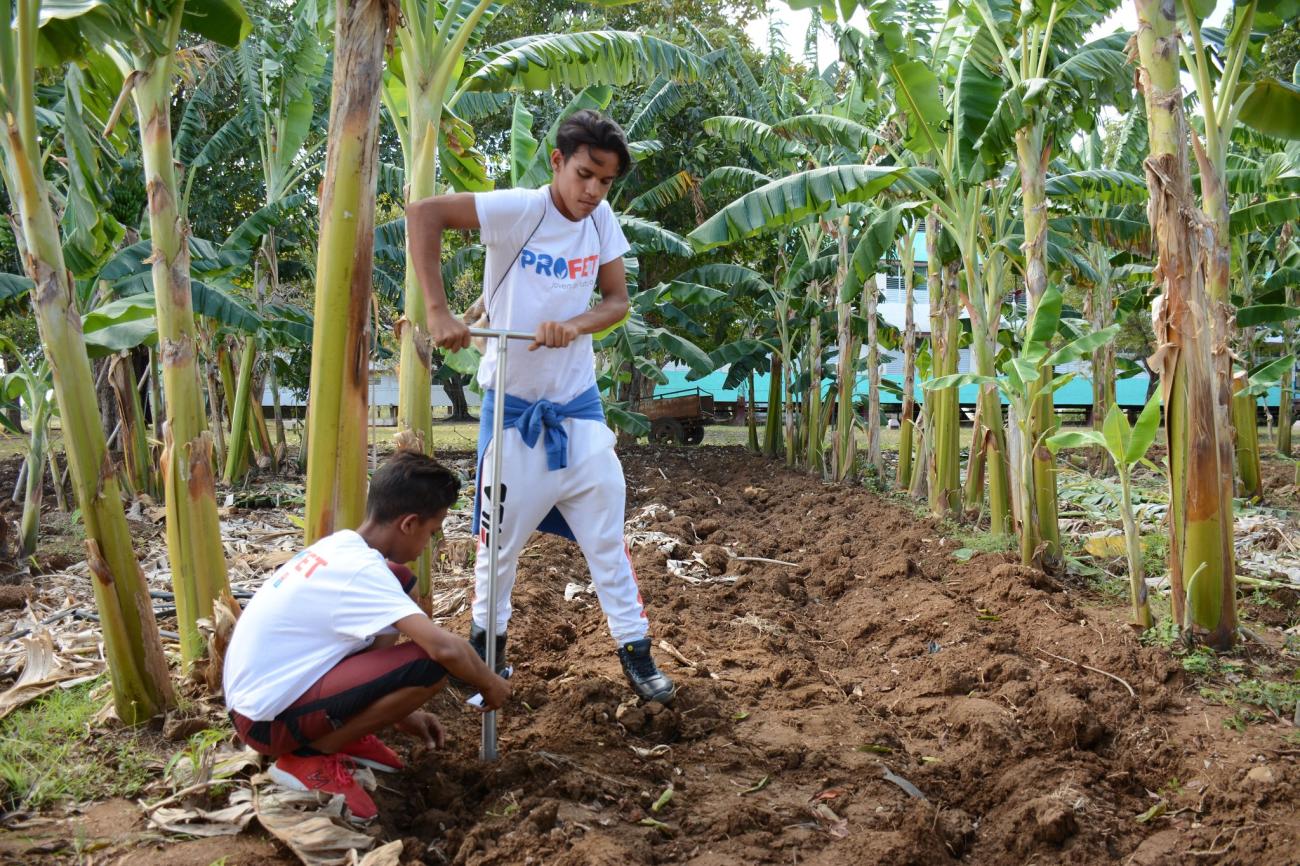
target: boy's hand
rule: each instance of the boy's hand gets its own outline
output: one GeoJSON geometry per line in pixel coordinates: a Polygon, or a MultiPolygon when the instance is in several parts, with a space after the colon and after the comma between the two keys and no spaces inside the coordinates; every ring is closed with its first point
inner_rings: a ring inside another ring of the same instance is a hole
{"type": "Polygon", "coordinates": [[[395,724],[395,728],[400,731],[416,738],[427,749],[440,749],[445,745],[446,739],[445,730],[435,715],[422,711],[415,711],[405,719],[395,724]]]}
{"type": "Polygon", "coordinates": [[[444,308],[439,307],[428,309],[428,323],[430,338],[435,346],[450,351],[455,351],[467,348],[471,341],[470,329],[466,324],[454,316],[444,308]]]}
{"type": "Polygon", "coordinates": [[[509,681],[493,673],[489,683],[481,689],[483,703],[479,709],[483,712],[498,710],[506,703],[513,691],[509,681]]]}
{"type": "Polygon", "coordinates": [[[548,321],[540,324],[536,332],[534,341],[529,347],[529,352],[541,347],[552,348],[564,348],[571,344],[579,335],[579,330],[577,326],[567,322],[548,321]]]}

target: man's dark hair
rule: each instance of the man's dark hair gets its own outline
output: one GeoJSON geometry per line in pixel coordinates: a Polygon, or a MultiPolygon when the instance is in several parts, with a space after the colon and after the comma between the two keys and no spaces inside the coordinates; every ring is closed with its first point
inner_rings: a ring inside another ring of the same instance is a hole
{"type": "Polygon", "coordinates": [[[630,167],[631,157],[624,132],[616,122],[591,109],[584,109],[574,113],[564,120],[557,131],[556,145],[564,159],[569,159],[581,146],[613,152],[617,156],[619,163],[618,176],[624,176],[630,167]]]}
{"type": "Polygon", "coordinates": [[[416,514],[422,519],[429,519],[440,511],[451,507],[457,501],[461,484],[459,478],[449,469],[430,457],[413,451],[398,450],[372,475],[367,499],[366,516],[379,523],[390,523],[408,514],[416,514]]]}

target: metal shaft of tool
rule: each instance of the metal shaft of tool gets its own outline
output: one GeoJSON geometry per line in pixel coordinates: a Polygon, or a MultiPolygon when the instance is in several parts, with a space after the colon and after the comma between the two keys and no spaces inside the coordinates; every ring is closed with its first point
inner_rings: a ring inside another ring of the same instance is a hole
{"type": "MultiPolygon", "coordinates": [[[[495,339],[497,349],[493,401],[492,461],[490,497],[487,507],[490,511],[489,529],[487,534],[489,571],[487,597],[489,611],[486,626],[485,660],[489,670],[496,671],[497,601],[500,524],[502,518],[501,497],[505,386],[508,339],[534,339],[534,335],[521,332],[491,329],[471,329],[471,336],[495,339]]],[[[483,715],[480,757],[485,761],[494,761],[498,759],[496,711],[488,711],[483,715]]],[[[485,510],[481,509],[480,521],[485,510]]]]}

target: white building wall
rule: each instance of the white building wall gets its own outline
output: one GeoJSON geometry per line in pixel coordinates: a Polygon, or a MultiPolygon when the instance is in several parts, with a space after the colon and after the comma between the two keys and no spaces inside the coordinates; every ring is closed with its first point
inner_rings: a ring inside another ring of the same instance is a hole
{"type": "MultiPolygon", "coordinates": [[[[369,402],[372,407],[396,406],[398,402],[399,388],[397,376],[392,373],[372,373],[369,402]]],[[[444,388],[436,382],[431,389],[432,408],[449,408],[452,404],[444,388]]],[[[280,400],[282,407],[303,406],[306,402],[289,389],[282,387],[280,391],[280,400]]],[[[478,407],[481,403],[481,396],[466,387],[465,392],[466,401],[471,408],[478,407]]],[[[270,387],[265,385],[262,397],[262,406],[271,406],[273,401],[270,387]]]]}

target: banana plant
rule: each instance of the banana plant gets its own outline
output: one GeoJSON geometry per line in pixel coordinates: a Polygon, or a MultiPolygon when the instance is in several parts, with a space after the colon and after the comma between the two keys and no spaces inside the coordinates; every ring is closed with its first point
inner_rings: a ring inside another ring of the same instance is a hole
{"type": "Polygon", "coordinates": [[[915,301],[915,243],[923,219],[914,218],[905,221],[902,235],[898,243],[899,258],[902,272],[904,296],[903,371],[900,432],[896,484],[899,489],[907,490],[911,487],[915,441],[915,399],[917,339],[914,311],[915,301]]]}
{"type": "MultiPolygon", "coordinates": [[[[1050,285],[1026,324],[1024,337],[1018,352],[1001,365],[1001,375],[994,377],[979,374],[963,373],[940,376],[925,383],[923,387],[928,391],[972,385],[993,386],[1009,404],[1014,422],[1018,429],[1020,446],[1015,452],[1019,455],[1021,478],[1032,478],[1032,463],[1035,451],[1044,445],[1049,433],[1036,433],[1032,411],[1045,394],[1051,394],[1074,378],[1074,372],[1055,376],[1054,367],[1084,358],[1097,347],[1114,338],[1120,327],[1116,325],[1075,338],[1054,351],[1051,347],[1060,327],[1062,295],[1055,286],[1050,285]]],[[[1021,515],[1020,550],[1022,563],[1027,566],[1050,564],[1050,550],[1037,527],[1032,526],[1039,513],[1033,501],[1038,492],[1035,484],[1020,484],[1016,492],[1021,501],[1017,511],[1021,515]]]]}
{"type": "MultiPolygon", "coordinates": [[[[1196,135],[1194,153],[1199,172],[1200,205],[1211,225],[1209,241],[1203,252],[1206,274],[1206,292],[1211,303],[1211,323],[1217,343],[1230,343],[1233,333],[1231,289],[1234,272],[1234,236],[1263,221],[1277,225],[1300,218],[1300,195],[1293,190],[1275,190],[1238,212],[1233,210],[1233,193],[1241,172],[1229,173],[1228,162],[1236,130],[1243,125],[1274,139],[1300,140],[1300,84],[1268,77],[1262,71],[1262,37],[1283,28],[1300,13],[1300,4],[1293,0],[1243,0],[1235,3],[1228,31],[1202,27],[1202,19],[1214,11],[1214,4],[1203,0],[1180,0],[1177,9],[1187,37],[1177,40],[1184,70],[1191,77],[1197,92],[1204,142],[1196,135]]],[[[1225,428],[1236,390],[1229,352],[1214,352],[1215,412],[1225,428]]],[[[1256,436],[1252,413],[1249,431],[1236,430],[1238,443],[1256,436]]],[[[1248,489],[1258,493],[1258,479],[1242,479],[1248,489]]],[[[1247,472],[1257,465],[1257,459],[1241,465],[1247,472]]],[[[1221,456],[1230,446],[1220,441],[1221,456]]],[[[1247,420],[1244,412],[1236,413],[1241,421],[1247,420]]]]}
{"type": "MultiPolygon", "coordinates": [[[[190,288],[190,256],[181,186],[178,180],[170,116],[176,77],[177,49],[183,32],[229,46],[237,45],[251,30],[250,20],[238,0],[113,0],[96,5],[96,18],[89,19],[87,34],[116,65],[122,81],[119,107],[130,97],[135,110],[147,193],[152,275],[160,340],[168,349],[161,353],[166,416],[162,461],[167,518],[168,549],[177,603],[182,658],[187,666],[204,654],[206,644],[196,621],[211,615],[213,599],[229,589],[215,498],[212,436],[208,428],[197,361],[199,352],[190,288]]],[[[116,107],[108,125],[112,129],[122,110],[116,107]]]]}
{"type": "Polygon", "coordinates": [[[1226,376],[1216,375],[1214,321],[1226,348],[1223,305],[1208,296],[1200,245],[1203,227],[1189,215],[1195,211],[1177,47],[1182,44],[1175,4],[1150,0],[1137,0],[1139,54],[1150,136],[1146,173],[1150,190],[1149,219],[1157,251],[1157,274],[1162,294],[1153,308],[1154,333],[1161,350],[1154,364],[1159,368],[1166,406],[1166,425],[1170,456],[1171,514],[1170,578],[1173,613],[1177,622],[1191,622],[1215,649],[1231,648],[1236,636],[1231,454],[1226,376]],[[1189,592],[1194,578],[1196,593],[1189,592]]]}
{"type": "MultiPolygon", "coordinates": [[[[1122,49],[1125,34],[1085,43],[1086,36],[1121,4],[1116,0],[1041,3],[1001,6],[996,15],[988,0],[970,0],[963,4],[968,22],[979,24],[961,71],[962,108],[969,109],[968,92],[997,97],[996,107],[986,121],[976,109],[964,113],[983,128],[973,146],[983,164],[997,171],[1009,150],[1013,150],[1020,181],[1025,287],[1030,312],[1036,307],[1048,286],[1047,238],[1050,203],[1045,190],[1047,170],[1055,138],[1091,127],[1102,103],[1129,100],[1131,72],[1122,49]]],[[[1035,518],[1052,557],[1060,557],[1055,474],[1050,456],[1040,451],[1034,458],[1035,503],[1041,512],[1035,518]]],[[[1055,425],[1055,415],[1048,393],[1034,409],[1034,442],[1055,425]]]]}
{"type": "Polygon", "coordinates": [[[39,0],[2,1],[0,35],[0,144],[4,157],[0,171],[14,211],[15,232],[22,240],[24,268],[31,283],[30,295],[45,354],[53,373],[53,386],[62,422],[74,491],[85,528],[91,581],[100,618],[116,713],[125,724],[140,724],[164,711],[172,699],[171,684],[144,576],[136,560],[115,474],[103,472],[107,451],[89,360],[76,318],[79,312],[49,183],[44,175],[45,162],[36,112],[36,79],[38,67],[63,56],[58,48],[80,49],[82,31],[104,23],[105,13],[100,3],[64,4],[53,10],[43,10],[39,0]]]}
{"type": "Polygon", "coordinates": [[[1278,385],[1289,371],[1293,371],[1298,360],[1293,352],[1261,365],[1249,372],[1239,370],[1234,377],[1234,403],[1235,451],[1242,488],[1241,492],[1244,498],[1257,502],[1263,499],[1263,489],[1256,417],[1258,400],[1278,385]]]}
{"type": "MultiPolygon", "coordinates": [[[[875,212],[864,224],[863,231],[854,248],[846,277],[840,284],[839,301],[842,305],[860,295],[858,310],[866,322],[868,394],[867,423],[867,459],[879,481],[885,484],[880,425],[880,345],[877,309],[879,294],[875,277],[885,256],[895,244],[903,227],[904,204],[875,212]]],[[[839,398],[837,419],[839,424],[836,436],[836,476],[842,480],[848,477],[853,465],[854,433],[853,393],[857,375],[856,367],[861,344],[850,334],[841,337],[839,352],[839,398]]],[[[841,332],[849,330],[846,315],[841,315],[841,332]]]]}
{"type": "MultiPolygon", "coordinates": [[[[1285,308],[1300,310],[1300,299],[1295,288],[1300,281],[1300,252],[1294,243],[1294,222],[1282,227],[1278,238],[1274,260],[1276,267],[1264,284],[1265,297],[1271,302],[1277,302],[1285,308]]],[[[1284,371],[1280,384],[1277,443],[1277,452],[1284,457],[1292,457],[1292,440],[1293,402],[1295,394],[1295,368],[1284,371]]],[[[1296,333],[1296,316],[1286,315],[1280,327],[1284,345],[1295,345],[1296,333]]]]}
{"type": "Polygon", "coordinates": [[[1144,574],[1140,530],[1134,514],[1131,479],[1133,468],[1140,463],[1156,468],[1145,457],[1159,430],[1161,415],[1158,391],[1147,401],[1134,425],[1130,427],[1125,411],[1115,402],[1110,405],[1100,430],[1070,430],[1051,435],[1045,443],[1053,454],[1067,448],[1098,447],[1109,455],[1119,477],[1119,494],[1116,498],[1119,503],[1125,538],[1130,581],[1130,598],[1133,624],[1145,630],[1154,626],[1144,574]]]}
{"type": "MultiPolygon", "coordinates": [[[[26,407],[30,429],[25,456],[25,489],[19,536],[19,556],[28,557],[36,551],[43,498],[43,487],[48,459],[48,430],[50,421],[57,413],[57,405],[52,399],[52,376],[48,360],[42,358],[34,365],[26,359],[16,345],[9,338],[0,337],[0,346],[18,359],[18,368],[0,378],[0,399],[17,402],[26,407]]],[[[6,418],[2,422],[10,432],[21,435],[22,429],[10,429],[6,418]]],[[[54,480],[56,485],[60,482],[56,474],[54,480]]]]}
{"type": "MultiPolygon", "coordinates": [[[[307,193],[295,190],[307,172],[317,167],[316,154],[324,143],[316,104],[323,101],[328,57],[320,36],[321,22],[316,3],[299,3],[283,25],[255,15],[251,34],[207,70],[186,104],[175,146],[178,162],[187,167],[182,205],[187,209],[194,180],[219,163],[230,150],[250,143],[256,147],[262,182],[262,204],[222,243],[222,254],[252,259],[253,311],[260,316],[280,293],[278,226],[308,201],[307,193]],[[239,96],[235,114],[208,136],[203,110],[213,104],[212,90],[237,88],[239,96]]],[[[262,434],[265,424],[259,403],[251,400],[251,378],[246,382],[241,365],[239,380],[246,387],[226,402],[232,421],[230,448],[224,441],[217,394],[210,398],[216,447],[227,483],[242,477],[248,462],[250,436],[256,447],[258,464],[274,467],[284,446],[283,425],[277,421],[278,447],[262,434]]],[[[273,363],[268,369],[274,394],[278,392],[273,363]]],[[[246,342],[239,354],[255,353],[257,345],[246,342]]],[[[209,357],[207,365],[220,367],[222,359],[209,357]]],[[[235,328],[252,335],[255,328],[235,328]]]]}

